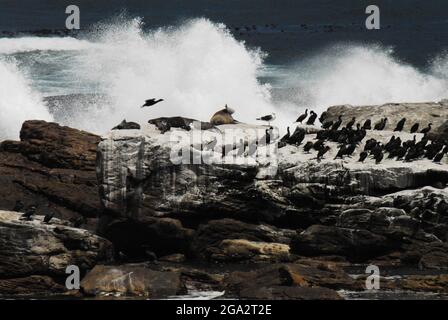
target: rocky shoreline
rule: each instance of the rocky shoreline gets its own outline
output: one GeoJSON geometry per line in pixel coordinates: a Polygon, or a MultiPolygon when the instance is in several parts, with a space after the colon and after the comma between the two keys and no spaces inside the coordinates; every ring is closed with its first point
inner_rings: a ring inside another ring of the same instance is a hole
{"type": "MultiPolygon", "coordinates": [[[[188,295],[195,291],[216,292],[216,296],[244,299],[343,299],[349,296],[343,292],[365,292],[366,266],[374,265],[380,268],[380,292],[434,293],[446,297],[448,293],[448,165],[446,156],[440,164],[424,158],[409,162],[386,158],[379,164],[369,158],[364,162],[357,162],[366,140],[373,139],[385,143],[394,135],[404,141],[414,138],[406,126],[404,132],[393,132],[392,124],[381,131],[367,130],[366,137],[350,157],[334,160],[338,149],[337,143],[327,142],[330,149],[321,161],[316,160],[316,152],[303,152],[305,142],[314,140],[321,130],[319,126],[302,126],[307,133],[300,146],[289,144],[252,161],[248,154],[237,150],[221,157],[190,141],[176,140],[176,136],[200,134],[209,142],[230,128],[236,142],[254,139],[253,133],[267,127],[242,124],[192,127],[166,118],[151,120],[139,130],[113,130],[102,137],[45,121],[27,121],[23,125],[19,141],[3,141],[0,145],[0,259],[0,295],[65,295],[72,298],[101,297],[165,298],[188,295]],[[79,265],[82,272],[81,291],[70,291],[65,288],[65,265],[79,265]],[[171,160],[173,148],[180,145],[194,157],[212,160],[207,163],[174,164],[171,160]],[[9,211],[17,200],[38,205],[37,217],[31,221],[20,220],[20,213],[9,211]],[[57,217],[49,225],[43,222],[41,217],[51,211],[57,217]],[[394,270],[401,275],[394,278],[394,270]]],[[[387,115],[394,125],[401,117],[424,124],[435,123],[430,138],[447,141],[446,121],[448,114],[446,102],[422,104],[390,104],[382,106],[338,106],[327,109],[327,119],[335,119],[342,114],[345,124],[354,115],[360,122],[369,117],[374,122],[387,115]]]]}

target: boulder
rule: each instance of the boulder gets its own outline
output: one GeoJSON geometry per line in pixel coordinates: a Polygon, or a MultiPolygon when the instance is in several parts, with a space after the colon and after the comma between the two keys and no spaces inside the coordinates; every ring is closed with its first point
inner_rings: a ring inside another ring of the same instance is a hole
{"type": "Polygon", "coordinates": [[[148,297],[152,299],[158,299],[181,294],[186,292],[180,277],[180,273],[176,272],[165,272],[152,270],[142,265],[125,264],[117,266],[99,265],[95,266],[83,279],[81,283],[81,290],[86,295],[100,296],[105,295],[140,296],[148,297]]]}
{"type": "Polygon", "coordinates": [[[43,216],[37,216],[31,221],[21,220],[21,214],[16,212],[0,211],[0,273],[3,279],[8,278],[19,278],[31,275],[46,275],[52,277],[60,277],[66,275],[65,271],[68,265],[77,265],[82,273],[92,268],[99,262],[112,260],[112,246],[110,242],[93,234],[86,230],[73,228],[59,223],[56,218],[51,224],[43,223],[43,216]]]}
{"type": "Polygon", "coordinates": [[[357,229],[341,228],[333,226],[314,225],[297,235],[291,242],[291,252],[297,254],[307,256],[332,255],[341,255],[353,260],[362,260],[383,254],[390,250],[394,247],[389,240],[384,236],[376,234],[364,229],[357,229]]]}
{"type": "Polygon", "coordinates": [[[288,257],[289,247],[288,245],[295,232],[290,230],[284,230],[266,225],[254,225],[231,219],[222,219],[218,220],[212,220],[205,224],[199,226],[195,234],[192,244],[192,251],[194,255],[203,259],[207,259],[222,261],[236,261],[240,260],[245,261],[251,260],[278,259],[283,259],[288,257]]]}
{"type": "Polygon", "coordinates": [[[95,171],[96,159],[96,148],[100,138],[93,134],[47,122],[34,120],[24,122],[20,135],[22,141],[3,141],[0,145],[0,209],[11,210],[17,200],[21,200],[26,206],[33,204],[38,206],[37,211],[40,215],[51,210],[57,217],[74,222],[93,231],[96,227],[96,220],[102,207],[98,198],[98,189],[95,171]]]}

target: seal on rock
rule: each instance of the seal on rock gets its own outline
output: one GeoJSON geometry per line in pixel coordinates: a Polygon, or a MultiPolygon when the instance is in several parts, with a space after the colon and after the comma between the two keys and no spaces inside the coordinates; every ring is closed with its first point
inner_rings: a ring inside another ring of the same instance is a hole
{"type": "Polygon", "coordinates": [[[227,104],[226,104],[224,109],[220,110],[214,114],[210,120],[210,123],[213,125],[234,124],[238,122],[237,121],[233,119],[232,115],[235,111],[227,106],[227,104]]]}

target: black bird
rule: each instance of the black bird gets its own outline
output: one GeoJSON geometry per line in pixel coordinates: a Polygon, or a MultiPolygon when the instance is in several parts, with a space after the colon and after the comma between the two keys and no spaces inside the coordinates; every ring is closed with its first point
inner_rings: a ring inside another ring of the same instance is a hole
{"type": "Polygon", "coordinates": [[[423,134],[427,134],[431,129],[432,123],[429,123],[427,127],[421,130],[422,135],[423,134]]]}
{"type": "Polygon", "coordinates": [[[419,123],[415,123],[411,128],[410,133],[416,133],[418,131],[419,127],[419,123]]]}
{"type": "Polygon", "coordinates": [[[328,129],[332,126],[334,122],[330,120],[325,122],[324,122],[321,127],[326,130],[327,129],[328,129]]]}
{"type": "Polygon", "coordinates": [[[54,217],[54,213],[53,212],[49,212],[51,213],[46,214],[43,221],[44,223],[49,224],[53,217],[54,217]]]}
{"type": "Polygon", "coordinates": [[[303,128],[297,127],[296,128],[295,130],[288,141],[292,144],[298,145],[297,146],[301,144],[305,137],[306,132],[303,128]]]}
{"type": "Polygon", "coordinates": [[[28,220],[32,220],[32,216],[36,213],[36,209],[37,209],[35,205],[30,205],[22,216],[21,218],[24,219],[28,220]]]}
{"type": "Polygon", "coordinates": [[[288,125],[287,129],[287,133],[280,139],[280,143],[281,142],[287,143],[289,141],[290,137],[290,128],[288,125]]]}
{"type": "Polygon", "coordinates": [[[385,126],[386,126],[387,118],[382,118],[380,122],[376,123],[374,127],[375,130],[380,130],[378,131],[384,130],[385,126]]]}
{"type": "Polygon", "coordinates": [[[367,119],[364,123],[362,127],[362,129],[367,130],[371,130],[371,120],[369,119],[367,119]]]}
{"type": "Polygon", "coordinates": [[[384,156],[382,151],[381,151],[377,153],[374,158],[376,160],[375,163],[378,164],[381,162],[384,156]]]}
{"type": "Polygon", "coordinates": [[[303,148],[306,153],[309,153],[312,148],[314,144],[312,141],[308,141],[304,146],[303,148]]]}
{"type": "Polygon", "coordinates": [[[413,138],[413,140],[408,140],[404,142],[403,143],[403,147],[408,148],[409,148],[415,145],[416,143],[416,135],[414,135],[413,138]]]}
{"type": "Polygon", "coordinates": [[[355,123],[356,119],[356,117],[352,117],[352,119],[346,124],[346,128],[349,129],[351,129],[355,123]]]}
{"type": "Polygon", "coordinates": [[[302,121],[306,119],[308,115],[308,109],[306,109],[304,114],[302,114],[297,118],[296,122],[302,123],[302,121]]]}
{"type": "Polygon", "coordinates": [[[337,158],[341,158],[342,159],[345,154],[347,148],[345,144],[341,146],[337,154],[334,159],[335,161],[337,158]]]}
{"type": "Polygon", "coordinates": [[[325,111],[323,112],[322,112],[319,118],[319,121],[322,125],[323,123],[324,125],[325,119],[327,116],[327,112],[325,111]]]}
{"type": "Polygon", "coordinates": [[[317,160],[320,161],[323,157],[325,154],[326,153],[330,150],[330,147],[328,146],[324,146],[326,147],[322,147],[318,152],[317,156],[317,160]]]}
{"type": "Polygon", "coordinates": [[[440,163],[443,158],[445,154],[442,150],[441,152],[436,155],[433,160],[433,162],[438,163],[440,163]]]}
{"type": "Polygon", "coordinates": [[[396,129],[395,127],[394,131],[398,131],[399,132],[403,130],[404,125],[406,121],[406,118],[402,118],[397,124],[396,129]]]}
{"type": "Polygon", "coordinates": [[[363,161],[367,158],[368,154],[366,151],[362,151],[360,154],[360,156],[358,162],[365,162],[363,161]]]}
{"type": "Polygon", "coordinates": [[[317,140],[313,145],[313,150],[314,148],[317,152],[318,151],[325,146],[324,145],[325,140],[321,139],[317,140]]]}
{"type": "Polygon", "coordinates": [[[164,99],[157,99],[157,100],[154,98],[146,100],[144,105],[141,106],[141,108],[145,107],[152,106],[160,102],[164,101],[164,99]]]}
{"type": "Polygon", "coordinates": [[[339,114],[338,119],[331,127],[331,130],[336,131],[334,130],[338,130],[338,129],[342,123],[342,116],[340,115],[339,114]]]}
{"type": "Polygon", "coordinates": [[[356,148],[356,144],[351,144],[346,148],[345,155],[348,155],[346,156],[351,157],[351,155],[352,155],[356,148]]]}
{"type": "Polygon", "coordinates": [[[17,200],[15,203],[15,205],[13,209],[11,210],[17,212],[22,212],[20,211],[24,208],[24,204],[21,200],[17,200]]]}
{"type": "Polygon", "coordinates": [[[308,125],[314,125],[314,123],[317,117],[317,114],[315,112],[311,110],[310,112],[311,114],[306,123],[308,125]]]}
{"type": "Polygon", "coordinates": [[[87,219],[83,216],[80,217],[73,222],[73,227],[78,228],[82,226],[82,225],[87,223],[87,219]]]}

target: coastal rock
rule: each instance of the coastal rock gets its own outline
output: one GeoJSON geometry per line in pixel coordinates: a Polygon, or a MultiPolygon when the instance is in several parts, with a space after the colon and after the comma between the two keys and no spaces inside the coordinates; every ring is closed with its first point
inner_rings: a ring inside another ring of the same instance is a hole
{"type": "Polygon", "coordinates": [[[289,243],[296,232],[289,230],[284,230],[266,225],[256,225],[245,223],[231,219],[223,219],[219,220],[213,220],[198,227],[192,245],[192,250],[195,256],[208,260],[226,261],[273,260],[278,260],[287,259],[289,255],[289,243]]]}
{"type": "Polygon", "coordinates": [[[356,260],[361,260],[380,255],[391,249],[392,245],[388,239],[381,235],[375,234],[367,230],[361,229],[351,229],[332,226],[315,225],[298,234],[292,241],[291,246],[292,253],[307,256],[332,255],[341,255],[356,260]]]}
{"type": "Polygon", "coordinates": [[[24,122],[21,132],[21,141],[3,141],[0,145],[0,209],[11,210],[17,200],[21,200],[27,207],[32,204],[37,206],[37,214],[44,214],[51,210],[56,217],[75,222],[85,228],[92,230],[96,229],[96,220],[102,207],[98,198],[98,189],[95,172],[96,156],[96,147],[100,139],[98,136],[89,133],[47,122],[34,120],[24,122]]]}
{"type": "Polygon", "coordinates": [[[0,273],[3,279],[9,278],[13,279],[26,277],[30,275],[44,275],[52,277],[65,276],[66,267],[70,265],[77,265],[82,273],[94,267],[98,262],[109,261],[112,257],[112,246],[110,242],[93,234],[86,230],[72,228],[60,223],[58,219],[54,219],[50,225],[43,222],[43,216],[35,216],[32,221],[21,220],[21,213],[6,211],[0,211],[0,273]]]}
{"type": "Polygon", "coordinates": [[[164,272],[152,270],[141,265],[136,265],[128,264],[116,266],[98,265],[85,276],[81,283],[81,289],[84,294],[88,295],[99,296],[101,295],[106,296],[110,295],[123,296],[141,296],[148,297],[152,299],[158,299],[181,294],[186,292],[180,277],[180,273],[176,272],[164,272]]]}
{"type": "Polygon", "coordinates": [[[252,271],[245,272],[237,271],[230,274],[225,280],[227,290],[229,295],[234,294],[240,298],[252,298],[256,299],[271,298],[285,298],[288,294],[284,295],[284,292],[291,292],[291,298],[312,299],[324,299],[329,293],[332,299],[339,299],[334,289],[360,290],[361,288],[356,281],[349,276],[339,267],[332,263],[322,262],[312,262],[308,260],[302,260],[295,263],[281,264],[272,265],[252,271]],[[318,289],[316,290],[306,290],[304,289],[318,289]],[[305,290],[294,290],[300,288],[305,290]]]}

